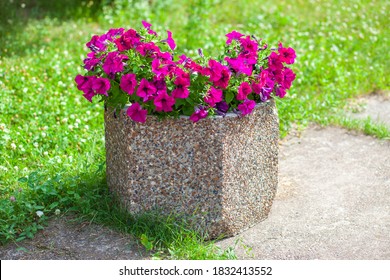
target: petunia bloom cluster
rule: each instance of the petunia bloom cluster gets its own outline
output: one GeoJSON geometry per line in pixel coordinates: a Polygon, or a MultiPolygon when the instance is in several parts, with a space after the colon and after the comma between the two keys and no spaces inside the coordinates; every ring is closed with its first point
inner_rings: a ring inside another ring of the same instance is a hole
{"type": "Polygon", "coordinates": [[[274,97],[283,98],[291,87],[296,74],[288,67],[295,62],[296,55],[294,50],[279,43],[278,47],[272,50],[266,44],[252,36],[242,34],[237,31],[228,32],[224,53],[218,59],[206,58],[200,48],[198,52],[200,56],[195,59],[175,53],[176,44],[169,29],[162,39],[147,21],[142,21],[143,28],[138,31],[134,29],[125,30],[124,28],[110,29],[106,34],[94,35],[86,45],[90,51],[83,61],[85,72],[74,77],[78,90],[82,91],[85,98],[91,103],[96,95],[104,102],[107,108],[122,109],[128,104],[127,115],[134,121],[144,123],[149,115],[156,115],[160,117],[176,117],[186,114],[193,123],[210,116],[218,115],[224,116],[229,112],[233,112],[241,116],[245,116],[253,111],[257,103],[265,102],[274,97]]]}

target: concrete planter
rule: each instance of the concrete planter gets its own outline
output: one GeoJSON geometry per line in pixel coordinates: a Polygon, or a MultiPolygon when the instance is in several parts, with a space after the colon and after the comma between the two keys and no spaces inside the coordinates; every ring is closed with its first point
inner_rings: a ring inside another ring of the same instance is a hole
{"type": "Polygon", "coordinates": [[[222,234],[232,236],[252,226],[266,218],[270,210],[278,183],[278,153],[279,123],[274,100],[257,105],[252,114],[242,117],[230,113],[226,118],[219,117],[203,119],[194,124],[186,118],[160,120],[149,115],[145,124],[133,122],[126,114],[125,110],[115,117],[111,109],[105,112],[107,180],[109,188],[118,195],[124,207],[132,213],[153,209],[158,209],[164,213],[174,212],[188,215],[194,218],[195,225],[209,234],[209,238],[214,238],[222,234]]]}

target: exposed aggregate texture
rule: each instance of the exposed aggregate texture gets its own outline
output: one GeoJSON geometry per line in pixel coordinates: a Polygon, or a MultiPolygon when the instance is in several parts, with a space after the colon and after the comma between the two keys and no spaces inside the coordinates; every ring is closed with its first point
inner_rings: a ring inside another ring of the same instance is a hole
{"type": "Polygon", "coordinates": [[[203,119],[194,124],[187,118],[157,120],[157,117],[149,116],[144,124],[132,121],[126,114],[125,110],[115,115],[109,108],[105,113],[107,180],[110,189],[117,194],[123,206],[132,213],[154,209],[158,209],[165,214],[173,213],[182,214],[193,218],[194,225],[207,234],[209,238],[215,238],[221,235],[233,236],[267,218],[274,198],[278,182],[278,153],[279,125],[277,112],[273,100],[257,105],[253,113],[243,117],[233,114],[228,116],[203,119]]]}

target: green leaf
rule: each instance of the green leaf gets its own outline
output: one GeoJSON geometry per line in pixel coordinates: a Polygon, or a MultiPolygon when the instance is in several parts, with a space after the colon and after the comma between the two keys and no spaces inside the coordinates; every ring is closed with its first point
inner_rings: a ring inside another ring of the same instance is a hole
{"type": "Polygon", "coordinates": [[[228,104],[231,103],[231,102],[234,98],[234,94],[230,91],[228,91],[225,96],[225,100],[228,104]]]}

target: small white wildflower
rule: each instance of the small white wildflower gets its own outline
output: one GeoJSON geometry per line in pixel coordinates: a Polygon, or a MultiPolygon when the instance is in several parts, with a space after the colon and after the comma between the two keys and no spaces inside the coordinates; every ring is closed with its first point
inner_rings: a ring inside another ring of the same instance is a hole
{"type": "Polygon", "coordinates": [[[39,145],[37,142],[34,142],[33,145],[36,149],[39,145]]]}
{"type": "Polygon", "coordinates": [[[23,93],[27,93],[28,89],[29,88],[23,88],[23,93]]]}
{"type": "Polygon", "coordinates": [[[4,166],[0,166],[0,170],[2,170],[6,172],[8,171],[8,168],[4,166]]]}
{"type": "Polygon", "coordinates": [[[46,137],[48,135],[44,132],[41,133],[42,137],[46,137]]]}
{"type": "Polygon", "coordinates": [[[45,155],[43,156],[47,156],[48,154],[48,152],[46,150],[43,154],[45,155]]]}
{"type": "Polygon", "coordinates": [[[19,167],[18,166],[14,166],[14,168],[17,172],[19,169],[19,167]]]}
{"type": "Polygon", "coordinates": [[[36,214],[39,218],[43,216],[44,214],[42,211],[38,210],[37,212],[36,210],[36,214]]]}
{"type": "Polygon", "coordinates": [[[55,211],[55,215],[60,215],[61,212],[60,209],[56,209],[55,211]]]}
{"type": "Polygon", "coordinates": [[[11,149],[14,150],[15,150],[17,146],[16,145],[16,144],[12,142],[11,145],[11,149]]]}
{"type": "Polygon", "coordinates": [[[89,130],[89,126],[87,125],[84,126],[86,130],[89,130]]]}

